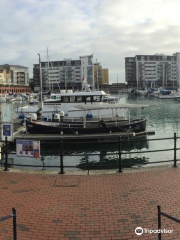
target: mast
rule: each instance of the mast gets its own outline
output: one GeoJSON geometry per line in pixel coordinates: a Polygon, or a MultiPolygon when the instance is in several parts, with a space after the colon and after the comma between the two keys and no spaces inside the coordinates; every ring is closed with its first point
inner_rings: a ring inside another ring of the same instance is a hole
{"type": "Polygon", "coordinates": [[[49,76],[49,61],[48,48],[47,49],[47,61],[48,65],[47,68],[48,80],[49,90],[51,90],[49,76]]]}

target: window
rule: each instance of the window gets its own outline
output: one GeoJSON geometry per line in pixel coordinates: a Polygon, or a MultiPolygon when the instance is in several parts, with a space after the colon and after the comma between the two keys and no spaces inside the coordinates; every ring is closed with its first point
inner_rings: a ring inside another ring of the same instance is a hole
{"type": "Polygon", "coordinates": [[[77,102],[82,102],[82,97],[77,97],[77,102]]]}
{"type": "Polygon", "coordinates": [[[69,102],[68,96],[63,96],[65,97],[61,97],[63,98],[63,102],[69,102]]]}
{"type": "Polygon", "coordinates": [[[75,102],[75,97],[74,96],[70,96],[70,102],[75,102]]]}
{"type": "Polygon", "coordinates": [[[90,102],[91,101],[91,97],[86,97],[86,102],[90,102]]]}

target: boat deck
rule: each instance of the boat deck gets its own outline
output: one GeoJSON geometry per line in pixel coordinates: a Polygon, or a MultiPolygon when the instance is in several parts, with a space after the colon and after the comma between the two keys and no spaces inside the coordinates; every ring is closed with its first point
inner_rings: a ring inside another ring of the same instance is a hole
{"type": "Polygon", "coordinates": [[[141,133],[127,132],[118,133],[94,134],[91,135],[87,134],[63,134],[27,134],[24,132],[22,132],[26,130],[23,128],[21,128],[19,132],[15,132],[14,135],[14,140],[19,139],[24,139],[29,140],[29,139],[33,140],[46,141],[56,141],[61,139],[64,141],[73,141],[78,142],[86,140],[88,141],[95,142],[106,142],[108,141],[113,142],[117,142],[119,137],[122,137],[122,139],[127,138],[125,139],[137,136],[145,135],[154,134],[154,131],[148,132],[139,132],[141,133]]]}

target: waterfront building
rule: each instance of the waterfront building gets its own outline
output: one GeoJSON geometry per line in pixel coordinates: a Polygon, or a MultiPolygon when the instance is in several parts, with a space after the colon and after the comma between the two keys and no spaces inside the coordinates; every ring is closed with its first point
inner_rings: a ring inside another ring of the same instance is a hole
{"type": "Polygon", "coordinates": [[[94,72],[93,74],[94,70],[93,65],[94,65],[93,60],[93,53],[92,55],[80,56],[81,64],[81,70],[80,75],[83,83],[84,82],[85,82],[90,85],[93,90],[95,86],[94,85],[94,72]]]}
{"type": "Polygon", "coordinates": [[[109,85],[107,84],[109,84],[109,73],[107,68],[105,68],[101,70],[102,78],[101,84],[109,85]]]}
{"type": "MultiPolygon", "coordinates": [[[[47,89],[53,91],[51,92],[57,91],[60,89],[80,89],[82,88],[82,84],[86,82],[86,83],[90,85],[92,89],[96,88],[95,83],[97,84],[96,69],[96,63],[93,62],[93,55],[87,55],[85,56],[80,56],[78,60],[69,59],[65,59],[61,61],[41,62],[42,79],[43,85],[43,90],[47,89]],[[96,82],[95,80],[96,77],[96,82]]],[[[39,83],[39,76],[40,78],[39,69],[39,63],[33,65],[33,79],[34,83],[39,83]]],[[[102,82],[101,72],[102,68],[100,64],[98,67],[98,77],[99,83],[103,83],[102,82]]]]}
{"type": "Polygon", "coordinates": [[[29,86],[29,71],[27,67],[22,66],[18,65],[14,65],[4,64],[5,65],[0,65],[0,93],[10,93],[19,94],[24,93],[31,92],[31,88],[29,86]]]}
{"type": "Polygon", "coordinates": [[[4,64],[5,65],[0,65],[0,84],[7,85],[18,85],[25,86],[29,85],[29,71],[27,67],[22,66],[18,65],[14,65],[4,64]]]}
{"type": "Polygon", "coordinates": [[[96,63],[94,65],[94,82],[95,88],[99,90],[100,88],[101,83],[102,79],[102,67],[100,63],[96,61],[96,63]]]}
{"type": "Polygon", "coordinates": [[[125,60],[125,80],[128,84],[129,87],[143,88],[148,87],[179,87],[180,85],[180,53],[174,53],[176,54],[168,55],[161,54],[147,55],[137,55],[134,57],[126,57],[125,60]]]}

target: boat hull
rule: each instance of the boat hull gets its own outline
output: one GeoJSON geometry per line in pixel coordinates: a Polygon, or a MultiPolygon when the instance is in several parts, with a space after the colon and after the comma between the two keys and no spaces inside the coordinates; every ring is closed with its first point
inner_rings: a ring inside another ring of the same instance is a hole
{"type": "Polygon", "coordinates": [[[27,119],[25,120],[26,132],[36,134],[95,134],[104,133],[133,132],[137,133],[146,131],[146,119],[134,120],[129,123],[130,122],[124,120],[117,122],[105,122],[101,121],[94,123],[84,125],[82,122],[78,123],[72,123],[63,122],[65,123],[60,122],[56,122],[36,121],[31,121],[27,119]]]}

